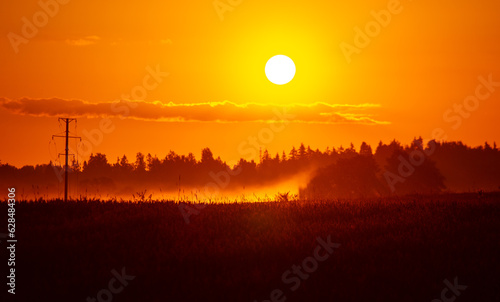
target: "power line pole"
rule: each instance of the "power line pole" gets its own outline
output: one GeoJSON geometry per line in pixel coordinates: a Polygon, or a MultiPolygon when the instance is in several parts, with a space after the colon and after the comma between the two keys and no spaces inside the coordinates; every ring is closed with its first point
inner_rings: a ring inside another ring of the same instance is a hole
{"type": "Polygon", "coordinates": [[[74,118],[60,118],[57,120],[62,121],[60,120],[64,121],[66,125],[65,129],[65,134],[64,136],[58,135],[53,135],[52,138],[57,137],[64,137],[65,139],[65,153],[61,153],[58,155],[65,155],[65,168],[64,166],[65,174],[65,188],[64,201],[67,202],[68,196],[68,174],[69,170],[68,161],[68,156],[74,154],[69,154],[69,138],[80,139],[81,141],[81,137],[75,136],[69,136],[69,124],[74,120],[76,124],[76,119],[74,118]]]}

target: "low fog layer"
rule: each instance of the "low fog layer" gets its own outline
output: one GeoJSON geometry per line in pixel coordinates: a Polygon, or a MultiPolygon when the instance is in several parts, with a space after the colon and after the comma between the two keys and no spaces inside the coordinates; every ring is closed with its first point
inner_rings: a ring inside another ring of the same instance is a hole
{"type": "MultiPolygon", "coordinates": [[[[69,175],[70,198],[85,198],[139,200],[156,199],[190,201],[220,200],[225,201],[250,201],[297,198],[308,199],[353,198],[420,193],[438,193],[444,191],[464,192],[477,191],[494,191],[500,189],[500,151],[495,144],[491,146],[487,143],[483,146],[472,148],[458,142],[441,143],[433,141],[424,144],[422,139],[415,139],[409,146],[402,146],[397,140],[387,144],[380,143],[373,153],[372,147],[363,142],[358,151],[352,144],[349,148],[340,147],[321,151],[312,149],[303,145],[288,152],[272,155],[265,150],[261,153],[259,163],[242,159],[232,167],[213,155],[209,148],[202,149],[200,161],[193,154],[179,155],[171,150],[164,158],[138,153],[133,161],[124,156],[111,163],[105,154],[92,154],[88,160],[79,165],[73,161],[69,175]]],[[[37,199],[62,198],[64,191],[64,169],[58,165],[50,163],[34,166],[26,166],[19,168],[6,164],[0,164],[0,183],[5,187],[16,187],[19,196],[24,199],[37,199]]]]}

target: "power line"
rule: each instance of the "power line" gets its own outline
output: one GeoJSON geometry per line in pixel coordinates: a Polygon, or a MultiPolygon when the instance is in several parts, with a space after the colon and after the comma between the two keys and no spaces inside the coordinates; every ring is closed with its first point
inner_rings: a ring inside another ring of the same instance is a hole
{"type": "Polygon", "coordinates": [[[64,201],[67,202],[68,196],[68,174],[69,170],[68,161],[68,157],[69,155],[73,155],[74,157],[74,154],[69,154],[69,140],[70,138],[79,139],[81,140],[81,137],[75,136],[69,136],[69,124],[74,120],[76,125],[76,119],[74,118],[59,118],[58,120],[59,122],[64,121],[66,125],[65,135],[64,136],[58,135],[53,135],[52,138],[57,137],[64,137],[65,139],[65,153],[61,153],[58,155],[65,155],[65,168],[64,166],[65,174],[65,190],[64,201]]]}

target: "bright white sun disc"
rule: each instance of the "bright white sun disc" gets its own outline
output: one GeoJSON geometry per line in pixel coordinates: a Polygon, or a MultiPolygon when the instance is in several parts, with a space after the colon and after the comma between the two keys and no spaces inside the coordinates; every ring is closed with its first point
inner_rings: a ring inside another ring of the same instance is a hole
{"type": "Polygon", "coordinates": [[[265,73],[268,79],[273,83],[279,85],[287,84],[289,82],[293,79],[296,71],[295,65],[292,59],[284,55],[276,55],[268,60],[265,67],[265,73]]]}

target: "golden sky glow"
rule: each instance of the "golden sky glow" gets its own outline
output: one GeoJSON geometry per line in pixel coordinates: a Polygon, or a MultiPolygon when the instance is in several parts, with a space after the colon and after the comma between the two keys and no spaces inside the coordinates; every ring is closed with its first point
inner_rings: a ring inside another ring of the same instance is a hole
{"type": "Polygon", "coordinates": [[[260,140],[259,145],[275,153],[303,143],[319,149],[353,143],[358,147],[363,140],[373,144],[395,138],[408,143],[415,135],[429,138],[442,131],[448,140],[460,140],[473,145],[500,140],[497,115],[500,111],[500,66],[499,53],[500,3],[496,1],[277,1],[248,0],[232,2],[231,10],[217,12],[213,0],[195,1],[40,1],[51,4],[43,9],[36,0],[0,3],[0,67],[0,137],[2,141],[0,160],[17,165],[45,163],[54,158],[49,150],[50,137],[60,131],[56,116],[78,116],[78,134],[95,132],[104,118],[110,118],[111,126],[91,151],[106,153],[113,162],[118,155],[132,155],[139,151],[163,156],[170,150],[186,154],[192,151],[198,158],[201,148],[210,147],[215,155],[229,161],[242,157],[241,145],[269,129],[273,132],[272,139],[260,140]],[[294,60],[297,70],[294,79],[286,85],[275,85],[268,81],[264,72],[266,61],[280,53],[294,60]],[[284,123],[276,113],[286,109],[290,118],[284,123]],[[271,127],[273,123],[284,124],[279,132],[271,127]],[[347,44],[356,49],[347,56],[345,50],[347,44]],[[370,26],[378,19],[378,29],[370,26]]]}

